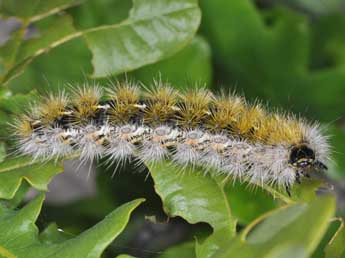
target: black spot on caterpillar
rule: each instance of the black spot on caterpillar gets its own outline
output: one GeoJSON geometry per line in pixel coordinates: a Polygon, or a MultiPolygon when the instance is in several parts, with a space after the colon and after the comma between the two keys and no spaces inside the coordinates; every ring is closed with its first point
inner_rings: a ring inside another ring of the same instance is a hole
{"type": "Polygon", "coordinates": [[[20,153],[42,160],[62,158],[66,156],[78,154],[82,162],[107,157],[111,163],[128,161],[133,156],[143,162],[157,162],[166,159],[183,166],[203,166],[205,171],[212,170],[230,176],[235,179],[245,180],[257,184],[271,184],[284,187],[290,195],[290,188],[295,182],[300,183],[300,176],[307,176],[314,171],[327,169],[325,164],[329,159],[329,147],[326,136],[322,135],[318,124],[311,124],[294,116],[265,110],[260,104],[248,104],[244,98],[229,94],[214,95],[206,89],[191,89],[184,92],[177,92],[167,83],[157,82],[149,89],[141,91],[137,85],[128,81],[116,83],[104,96],[100,87],[86,85],[74,88],[71,96],[67,96],[64,92],[44,98],[29,111],[17,119],[14,125],[20,153]]]}

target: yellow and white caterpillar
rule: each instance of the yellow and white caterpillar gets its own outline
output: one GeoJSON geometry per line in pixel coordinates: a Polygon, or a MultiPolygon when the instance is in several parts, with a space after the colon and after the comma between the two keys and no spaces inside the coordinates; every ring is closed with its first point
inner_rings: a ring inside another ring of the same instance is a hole
{"type": "Polygon", "coordinates": [[[326,136],[321,134],[319,124],[312,125],[291,115],[267,111],[259,104],[249,104],[240,96],[222,94],[216,97],[206,89],[190,89],[182,93],[175,90],[168,84],[158,81],[149,89],[141,91],[137,85],[127,81],[117,83],[104,94],[101,87],[85,85],[74,88],[70,97],[63,92],[47,97],[15,121],[15,134],[18,140],[18,149],[21,153],[40,160],[57,159],[76,154],[80,156],[81,161],[92,160],[107,157],[112,162],[123,162],[134,157],[143,162],[158,162],[166,159],[183,166],[202,166],[206,171],[211,170],[242,180],[258,184],[273,184],[284,188],[290,195],[290,186],[296,182],[300,184],[300,177],[309,175],[311,171],[327,169],[330,148],[326,136]]]}

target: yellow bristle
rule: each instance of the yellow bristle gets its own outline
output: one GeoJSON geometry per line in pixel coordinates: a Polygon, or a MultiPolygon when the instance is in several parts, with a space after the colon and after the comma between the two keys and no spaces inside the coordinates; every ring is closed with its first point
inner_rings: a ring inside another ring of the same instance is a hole
{"type": "Polygon", "coordinates": [[[20,118],[16,119],[15,123],[14,121],[15,134],[20,137],[29,137],[33,133],[32,120],[26,115],[22,115],[20,118]]]}
{"type": "Polygon", "coordinates": [[[74,91],[74,95],[72,99],[75,111],[74,114],[76,121],[75,120],[76,123],[88,121],[88,118],[93,117],[94,117],[96,113],[99,108],[99,102],[102,96],[102,92],[100,88],[99,87],[95,85],[91,87],[89,86],[83,85],[85,86],[79,87],[74,91]]]}
{"type": "Polygon", "coordinates": [[[261,105],[257,104],[252,106],[248,106],[244,109],[239,118],[236,122],[235,129],[235,133],[238,133],[240,136],[247,137],[251,140],[253,140],[255,133],[263,122],[265,120],[266,114],[265,110],[263,109],[261,105]]]}
{"type": "Polygon", "coordinates": [[[234,124],[238,121],[240,114],[245,110],[245,105],[242,98],[233,96],[234,95],[227,95],[223,94],[214,101],[214,109],[206,126],[212,131],[219,131],[227,129],[232,129],[234,124]]]}
{"type": "Polygon", "coordinates": [[[54,122],[57,118],[61,117],[64,113],[69,101],[67,97],[64,93],[65,92],[62,92],[58,95],[52,95],[52,94],[45,98],[40,105],[39,108],[38,112],[39,112],[40,119],[44,125],[48,125],[54,122]]]}
{"type": "Polygon", "coordinates": [[[288,146],[299,143],[302,139],[303,135],[302,134],[301,122],[294,118],[295,117],[286,116],[278,114],[273,114],[266,118],[262,126],[257,130],[256,135],[257,140],[261,141],[266,144],[273,145],[280,144],[284,144],[288,146]]]}
{"type": "Polygon", "coordinates": [[[260,122],[255,130],[253,131],[252,138],[251,140],[255,142],[266,142],[269,136],[271,130],[272,130],[269,116],[265,116],[260,122]]]}
{"type": "Polygon", "coordinates": [[[38,103],[34,102],[29,104],[29,106],[26,111],[13,121],[12,127],[14,128],[15,134],[16,136],[23,137],[28,137],[34,132],[34,128],[38,128],[42,127],[42,122],[40,118],[41,117],[41,113],[39,107],[38,109],[37,104],[38,103]]]}
{"type": "Polygon", "coordinates": [[[123,83],[117,82],[112,89],[108,90],[108,95],[113,102],[114,102],[109,110],[110,121],[114,123],[125,123],[129,121],[129,120],[138,110],[137,104],[139,103],[140,92],[138,87],[134,84],[129,82],[125,82],[123,83]]]}
{"type": "Polygon", "coordinates": [[[302,140],[303,136],[302,131],[303,133],[302,127],[301,129],[302,124],[301,122],[296,119],[297,118],[290,116],[286,116],[288,117],[282,118],[279,122],[280,124],[283,120],[283,125],[281,128],[277,123],[277,128],[281,129],[274,132],[276,133],[272,133],[270,139],[271,137],[270,142],[277,140],[277,142],[283,142],[290,146],[291,145],[299,143],[302,140]]]}
{"type": "Polygon", "coordinates": [[[144,120],[146,123],[150,123],[155,125],[166,122],[167,120],[173,118],[176,111],[177,92],[172,88],[168,85],[161,82],[157,83],[159,84],[154,85],[153,89],[149,89],[145,95],[148,101],[147,106],[145,110],[144,116],[144,120]]]}
{"type": "Polygon", "coordinates": [[[208,90],[206,89],[192,89],[181,95],[182,100],[186,103],[187,106],[197,108],[203,109],[207,108],[209,104],[214,98],[213,94],[208,90]]]}
{"type": "Polygon", "coordinates": [[[178,119],[178,123],[184,127],[189,128],[195,127],[199,125],[206,116],[210,114],[209,110],[209,106],[210,102],[214,99],[213,94],[209,91],[205,89],[194,89],[189,91],[181,96],[182,102],[179,107],[181,110],[177,118],[178,119]]]}
{"type": "Polygon", "coordinates": [[[127,81],[125,82],[115,82],[117,83],[112,85],[114,86],[108,90],[108,96],[117,103],[130,104],[136,104],[139,100],[140,95],[140,91],[137,85],[133,83],[127,81]]]}

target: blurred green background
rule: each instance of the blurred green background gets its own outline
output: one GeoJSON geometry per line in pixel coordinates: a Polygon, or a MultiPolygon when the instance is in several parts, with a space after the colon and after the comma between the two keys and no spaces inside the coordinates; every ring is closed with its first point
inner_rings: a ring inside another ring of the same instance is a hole
{"type": "MultiPolygon", "coordinates": [[[[287,110],[301,115],[326,125],[333,148],[333,162],[327,172],[330,182],[334,184],[338,197],[338,214],[345,214],[345,27],[345,2],[341,0],[266,0],[199,0],[202,15],[201,24],[196,35],[188,44],[175,54],[158,62],[107,78],[93,79],[92,54],[83,38],[77,38],[59,46],[33,60],[20,75],[9,81],[1,94],[6,95],[9,91],[16,96],[15,102],[21,103],[24,94],[57,90],[67,84],[83,83],[87,80],[94,80],[106,86],[109,80],[126,76],[149,84],[155,76],[173,83],[179,90],[195,84],[205,85],[216,92],[222,88],[236,91],[252,101],[258,99],[273,109],[287,110]]],[[[156,224],[145,221],[142,214],[155,215],[157,220],[162,221],[166,219],[161,207],[161,201],[154,191],[152,179],[144,173],[135,173],[135,168],[128,166],[111,178],[112,169],[99,166],[95,178],[97,191],[66,203],[49,203],[45,206],[39,221],[43,229],[51,220],[68,231],[77,233],[92,225],[120,204],[138,197],[145,197],[150,205],[135,212],[133,222],[121,236],[116,245],[111,245],[107,252],[110,258],[116,253],[129,253],[147,257],[158,256],[166,247],[185,240],[192,240],[194,235],[202,237],[210,233],[210,227],[205,224],[190,225],[181,219],[173,219],[170,224],[156,224]]],[[[126,18],[132,6],[132,0],[89,0],[63,11],[71,17],[75,30],[83,30],[106,24],[118,23],[126,18]]],[[[256,193],[257,206],[245,207],[239,228],[251,221],[259,214],[276,207],[276,203],[259,190],[256,193]]],[[[30,28],[30,37],[40,37],[40,31],[50,26],[54,19],[49,18],[30,28]]],[[[20,110],[16,105],[8,105],[4,96],[0,105],[0,116],[5,117],[20,110]]],[[[322,250],[335,229],[331,229],[313,257],[323,257],[322,250]]],[[[232,203],[241,210],[241,201],[251,198],[250,193],[242,199],[233,199],[232,203]]],[[[4,153],[4,145],[0,145],[0,152],[4,153]]],[[[0,135],[6,137],[4,130],[0,135]]],[[[236,187],[228,191],[236,191],[236,187]]]]}

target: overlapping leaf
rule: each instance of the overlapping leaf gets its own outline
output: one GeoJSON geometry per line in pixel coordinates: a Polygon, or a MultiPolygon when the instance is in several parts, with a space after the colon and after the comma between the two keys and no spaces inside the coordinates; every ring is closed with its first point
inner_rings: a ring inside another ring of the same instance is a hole
{"type": "Polygon", "coordinates": [[[49,233],[45,232],[40,238],[35,222],[40,212],[44,196],[40,195],[19,211],[13,211],[1,206],[0,211],[0,230],[2,233],[0,236],[0,255],[6,257],[29,258],[62,257],[66,258],[79,257],[88,257],[93,258],[100,257],[103,251],[123,230],[128,222],[131,213],[144,199],[135,200],[121,206],[111,213],[102,221],[80,235],[76,237],[66,240],[57,237],[55,233],[52,233],[54,227],[49,229],[49,233]],[[48,241],[52,234],[53,238],[48,241]]]}
{"type": "Polygon", "coordinates": [[[209,175],[204,175],[199,171],[187,171],[184,173],[179,173],[177,167],[171,164],[165,162],[149,166],[150,172],[154,180],[155,186],[155,190],[162,199],[165,212],[171,217],[180,216],[187,220],[190,223],[206,222],[212,226],[214,233],[206,240],[204,244],[198,246],[199,257],[206,257],[212,254],[235,235],[237,219],[233,216],[224,188],[224,183],[221,178],[214,178],[209,175]]]}
{"type": "Polygon", "coordinates": [[[0,198],[5,199],[12,199],[19,188],[23,180],[24,180],[37,190],[43,191],[47,191],[47,186],[53,176],[63,171],[62,165],[57,165],[52,162],[42,163],[33,163],[31,157],[18,157],[20,158],[10,159],[0,163],[0,198]]]}
{"type": "Polygon", "coordinates": [[[223,250],[219,251],[215,257],[220,258],[235,257],[233,258],[266,257],[309,257],[315,249],[324,234],[335,211],[335,201],[333,197],[329,196],[324,196],[310,203],[298,204],[293,205],[283,208],[277,210],[268,215],[263,221],[259,219],[247,228],[223,250]],[[261,224],[257,225],[258,221],[261,224]]]}
{"type": "Polygon", "coordinates": [[[124,254],[122,254],[116,257],[117,258],[134,258],[136,257],[124,254]]]}
{"type": "MultiPolygon", "coordinates": [[[[64,15],[39,22],[35,24],[39,35],[26,40],[22,40],[26,31],[20,32],[19,30],[20,35],[17,38],[9,40],[14,42],[9,42],[4,46],[0,48],[1,66],[5,67],[2,76],[1,81],[5,82],[15,77],[22,72],[26,65],[30,63],[34,58],[67,41],[78,36],[73,26],[73,22],[68,15],[64,15]],[[18,46],[9,50],[6,46],[14,43],[18,46]]],[[[25,28],[20,29],[25,30],[25,28]]]]}
{"type": "Polygon", "coordinates": [[[152,0],[148,1],[133,0],[133,5],[128,19],[118,25],[112,26],[111,25],[89,30],[84,33],[87,42],[93,54],[92,62],[94,67],[94,77],[103,77],[112,74],[116,74],[132,70],[148,64],[153,63],[170,56],[175,53],[187,44],[193,37],[200,23],[200,12],[196,0],[152,0]]]}
{"type": "MultiPolygon", "coordinates": [[[[7,44],[0,49],[1,61],[1,69],[3,73],[2,82],[6,82],[20,73],[26,65],[39,55],[65,42],[78,37],[84,36],[93,55],[92,63],[94,68],[94,77],[101,77],[133,70],[147,64],[153,63],[168,57],[182,49],[193,37],[199,25],[201,14],[196,0],[163,0],[165,1],[151,0],[141,1],[133,0],[133,6],[130,12],[129,18],[120,24],[100,26],[83,31],[76,32],[71,24],[69,16],[53,17],[51,26],[45,27],[40,31],[43,35],[22,42],[26,28],[23,28],[13,35],[7,44]]],[[[35,25],[39,27],[41,22],[35,25]]]]}
{"type": "Polygon", "coordinates": [[[233,183],[226,180],[222,177],[209,174],[205,174],[198,170],[187,170],[182,173],[178,166],[165,162],[148,166],[155,183],[155,190],[162,199],[164,208],[166,212],[169,216],[181,216],[190,223],[205,222],[211,225],[215,232],[202,243],[199,240],[196,246],[196,257],[209,257],[220,248],[228,244],[231,238],[235,235],[235,231],[237,220],[246,223],[250,222],[264,213],[274,209],[278,204],[271,198],[274,196],[290,204],[296,201],[311,201],[316,199],[315,191],[320,185],[320,181],[316,180],[305,180],[302,185],[296,185],[292,190],[292,195],[291,199],[286,193],[281,193],[275,189],[267,186],[257,190],[250,189],[247,184],[233,183]]]}
{"type": "Polygon", "coordinates": [[[341,219],[341,222],[337,230],[332,238],[328,244],[325,249],[325,258],[337,258],[342,256],[342,254],[345,254],[345,224],[344,219],[341,219]]]}
{"type": "Polygon", "coordinates": [[[30,0],[3,0],[0,4],[0,11],[2,15],[10,16],[14,16],[18,17],[26,22],[31,22],[39,20],[70,7],[78,4],[82,2],[82,0],[60,0],[52,1],[30,0]]]}
{"type": "Polygon", "coordinates": [[[145,83],[152,83],[152,78],[156,78],[160,76],[171,83],[177,88],[183,90],[185,85],[197,83],[197,84],[202,86],[211,84],[212,77],[211,54],[210,47],[207,41],[203,38],[199,36],[196,36],[189,45],[172,57],[153,64],[145,66],[133,72],[134,76],[139,80],[145,83]],[[175,68],[179,66],[179,70],[175,68]]]}
{"type": "Polygon", "coordinates": [[[195,255],[194,244],[190,242],[191,243],[185,243],[177,245],[168,249],[169,250],[164,251],[164,253],[158,256],[160,257],[157,258],[174,258],[178,257],[182,258],[186,257],[191,258],[195,258],[195,255]]]}

